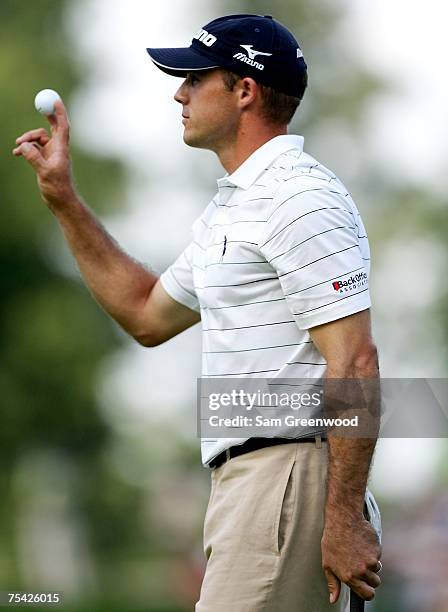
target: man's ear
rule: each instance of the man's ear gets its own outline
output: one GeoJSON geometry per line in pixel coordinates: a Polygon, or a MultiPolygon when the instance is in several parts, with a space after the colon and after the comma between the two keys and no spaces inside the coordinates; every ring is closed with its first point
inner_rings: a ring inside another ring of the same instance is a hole
{"type": "Polygon", "coordinates": [[[238,83],[239,89],[239,98],[240,106],[242,110],[246,108],[254,102],[257,98],[259,90],[258,85],[254,79],[250,77],[242,77],[238,83]]]}

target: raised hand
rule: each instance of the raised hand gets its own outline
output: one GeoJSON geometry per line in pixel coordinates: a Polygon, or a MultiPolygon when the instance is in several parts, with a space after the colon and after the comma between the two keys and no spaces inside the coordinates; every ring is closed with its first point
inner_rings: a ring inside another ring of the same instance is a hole
{"type": "Polygon", "coordinates": [[[16,139],[16,146],[13,150],[14,156],[23,156],[30,164],[36,172],[39,189],[43,199],[52,210],[68,204],[77,197],[73,182],[71,167],[69,147],[69,123],[65,107],[61,100],[57,100],[54,105],[55,113],[47,116],[51,131],[51,137],[44,128],[40,128],[28,131],[16,139]]]}

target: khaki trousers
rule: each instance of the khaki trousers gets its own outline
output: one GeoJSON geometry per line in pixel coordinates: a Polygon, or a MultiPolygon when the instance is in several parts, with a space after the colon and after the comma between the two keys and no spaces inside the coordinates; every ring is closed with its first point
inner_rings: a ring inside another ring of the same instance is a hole
{"type": "Polygon", "coordinates": [[[345,612],[349,605],[349,590],[344,584],[338,604],[330,606],[328,591],[321,564],[321,550],[320,543],[322,535],[327,473],[327,443],[312,442],[292,443],[264,448],[233,458],[211,472],[211,492],[204,525],[204,547],[207,563],[199,600],[194,609],[199,612],[345,612]]]}

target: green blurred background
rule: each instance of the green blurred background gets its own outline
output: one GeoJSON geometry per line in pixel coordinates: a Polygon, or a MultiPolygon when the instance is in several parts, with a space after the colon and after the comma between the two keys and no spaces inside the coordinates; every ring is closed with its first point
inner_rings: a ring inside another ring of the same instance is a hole
{"type": "MultiPolygon", "coordinates": [[[[64,246],[53,218],[40,201],[33,173],[24,161],[13,158],[10,152],[19,133],[45,123],[31,104],[36,91],[49,86],[61,92],[71,115],[74,170],[81,193],[128,251],[162,271],[188,241],[188,226],[206,204],[222,171],[209,153],[187,150],[181,140],[180,114],[171,98],[178,84],[153,68],[144,52],[145,46],[184,46],[200,26],[219,14],[251,12],[273,15],[299,35],[310,70],[310,88],[290,130],[305,134],[307,150],[335,171],[347,183],[362,212],[372,244],[374,325],[385,377],[444,377],[447,363],[448,299],[446,280],[448,220],[446,196],[447,176],[442,165],[429,175],[431,139],[415,124],[416,173],[393,159],[398,143],[385,141],[378,152],[381,116],[405,113],[408,103],[406,87],[369,61],[362,49],[360,16],[350,2],[332,3],[324,0],[269,3],[262,0],[173,2],[164,7],[140,0],[34,0],[30,2],[0,1],[0,183],[3,195],[0,210],[1,329],[0,360],[1,417],[0,424],[0,590],[63,591],[66,610],[85,611],[191,611],[197,599],[204,565],[201,545],[202,523],[208,496],[208,472],[200,466],[199,442],[195,437],[195,377],[199,374],[200,348],[199,329],[192,330],[150,352],[132,344],[92,300],[64,246]]],[[[448,454],[445,440],[387,441],[380,443],[372,483],[384,512],[384,584],[370,609],[383,612],[442,612],[448,609],[448,492],[448,454]]],[[[424,129],[436,123],[441,135],[446,132],[446,118],[429,117],[424,129]]],[[[380,46],[386,34],[372,24],[369,36],[380,46]]],[[[424,75],[417,71],[415,77],[424,87],[424,75]]]]}

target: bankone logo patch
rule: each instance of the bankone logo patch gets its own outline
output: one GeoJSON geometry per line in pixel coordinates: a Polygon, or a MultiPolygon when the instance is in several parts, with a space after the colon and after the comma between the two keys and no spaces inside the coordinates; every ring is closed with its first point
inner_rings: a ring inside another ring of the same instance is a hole
{"type": "Polygon", "coordinates": [[[362,286],[367,284],[368,278],[366,272],[361,272],[357,274],[352,276],[351,276],[346,280],[336,281],[332,283],[333,289],[338,292],[341,293],[349,291],[360,288],[362,286]]]}

